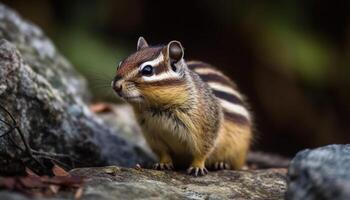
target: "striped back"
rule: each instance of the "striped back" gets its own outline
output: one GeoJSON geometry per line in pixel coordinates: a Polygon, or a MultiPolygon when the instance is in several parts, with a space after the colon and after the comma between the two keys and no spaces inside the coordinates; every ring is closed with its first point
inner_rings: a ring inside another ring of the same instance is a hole
{"type": "Polygon", "coordinates": [[[196,73],[200,76],[202,80],[208,84],[212,90],[214,95],[217,97],[222,107],[224,112],[224,116],[226,120],[239,124],[251,124],[251,117],[246,105],[244,98],[239,92],[236,84],[221,72],[214,67],[206,63],[198,61],[187,61],[188,68],[196,73]]]}

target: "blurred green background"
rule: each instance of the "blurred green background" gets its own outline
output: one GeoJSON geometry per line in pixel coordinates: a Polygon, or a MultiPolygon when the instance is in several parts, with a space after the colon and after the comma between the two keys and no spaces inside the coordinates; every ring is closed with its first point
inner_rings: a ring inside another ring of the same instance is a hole
{"type": "Polygon", "coordinates": [[[55,43],[60,50],[88,80],[96,101],[116,101],[109,86],[117,64],[120,60],[135,50],[138,36],[143,35],[150,44],[166,43],[173,39],[180,40],[186,49],[185,58],[190,59],[197,59],[209,62],[219,67],[238,83],[242,91],[248,98],[256,118],[257,140],[253,148],[290,156],[302,148],[314,147],[332,143],[348,143],[350,139],[350,11],[350,1],[301,0],[275,1],[265,2],[261,1],[189,0],[166,1],[154,0],[132,0],[122,1],[102,0],[98,1],[84,0],[5,0],[4,3],[15,9],[24,17],[40,26],[55,43]]]}

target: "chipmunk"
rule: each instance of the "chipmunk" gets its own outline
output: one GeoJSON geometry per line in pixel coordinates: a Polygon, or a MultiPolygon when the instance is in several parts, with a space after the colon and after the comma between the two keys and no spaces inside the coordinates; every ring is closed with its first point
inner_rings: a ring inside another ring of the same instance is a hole
{"type": "Polygon", "coordinates": [[[131,104],[146,140],[152,150],[159,158],[159,162],[154,165],[154,169],[165,170],[170,170],[176,167],[188,167],[187,173],[197,176],[208,174],[207,168],[218,169],[240,169],[244,164],[250,145],[252,137],[252,117],[246,106],[244,98],[238,91],[236,84],[214,67],[206,63],[198,61],[185,62],[184,57],[184,49],[179,41],[172,41],[163,46],[149,46],[144,38],[140,37],[137,43],[137,51],[119,63],[115,77],[112,82],[112,88],[124,100],[131,104]]]}

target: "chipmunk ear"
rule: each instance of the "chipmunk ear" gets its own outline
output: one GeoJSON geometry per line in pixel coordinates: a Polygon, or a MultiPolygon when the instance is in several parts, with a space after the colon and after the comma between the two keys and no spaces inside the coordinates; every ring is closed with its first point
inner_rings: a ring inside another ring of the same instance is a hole
{"type": "Polygon", "coordinates": [[[171,41],[167,46],[167,54],[171,61],[173,62],[177,62],[183,58],[184,54],[184,50],[180,42],[178,41],[171,41]]]}
{"type": "Polygon", "coordinates": [[[140,36],[137,43],[137,51],[138,51],[149,46],[145,39],[141,36],[140,36]]]}

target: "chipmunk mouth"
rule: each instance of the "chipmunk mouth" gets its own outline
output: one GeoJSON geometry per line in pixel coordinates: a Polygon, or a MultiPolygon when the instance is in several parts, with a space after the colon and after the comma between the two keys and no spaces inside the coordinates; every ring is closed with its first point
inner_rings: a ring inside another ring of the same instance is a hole
{"type": "Polygon", "coordinates": [[[142,96],[121,96],[121,99],[122,97],[125,101],[130,102],[140,102],[144,99],[143,98],[142,96]]]}

